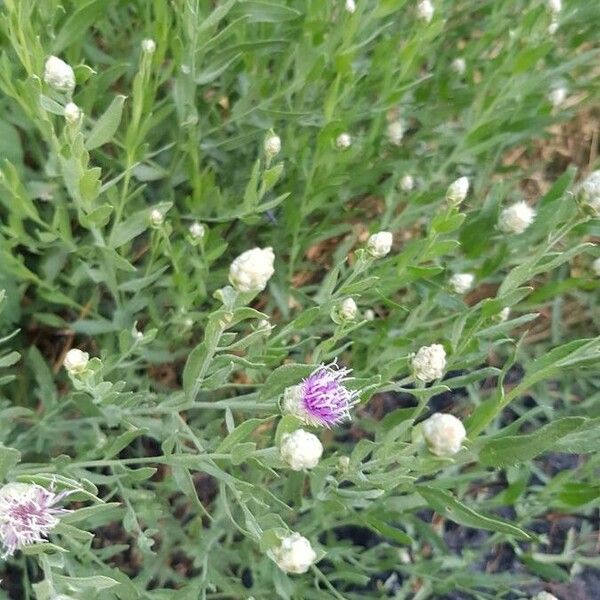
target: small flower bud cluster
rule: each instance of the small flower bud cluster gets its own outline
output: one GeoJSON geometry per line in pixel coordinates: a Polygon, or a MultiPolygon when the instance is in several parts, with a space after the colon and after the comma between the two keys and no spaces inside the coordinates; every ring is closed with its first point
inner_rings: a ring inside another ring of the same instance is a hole
{"type": "Polygon", "coordinates": [[[164,216],[163,212],[158,209],[153,209],[150,213],[150,220],[151,224],[155,227],[160,227],[164,222],[164,216]]]}
{"type": "Polygon", "coordinates": [[[265,288],[269,280],[274,273],[274,261],[275,257],[271,246],[263,249],[257,247],[246,251],[236,258],[231,264],[229,274],[229,279],[234,288],[241,292],[261,291],[265,288]]]}
{"type": "Polygon", "coordinates": [[[402,142],[404,135],[404,127],[403,123],[399,120],[395,120],[388,124],[387,129],[387,136],[390,143],[395,146],[400,146],[402,142]]]}
{"type": "Polygon", "coordinates": [[[463,442],[466,437],[466,431],[461,421],[452,415],[440,413],[435,413],[423,423],[423,435],[428,446],[431,452],[436,455],[442,457],[449,457],[459,452],[463,442]]]}
{"type": "Polygon", "coordinates": [[[193,222],[189,227],[189,232],[192,238],[197,240],[201,240],[205,236],[206,232],[206,226],[198,222],[193,222]]]}
{"type": "Polygon", "coordinates": [[[512,234],[521,234],[532,224],[535,218],[535,210],[529,206],[526,202],[520,201],[506,208],[501,212],[498,223],[498,227],[503,233],[512,234]]]}
{"type": "Polygon", "coordinates": [[[281,150],[281,141],[280,137],[276,135],[271,133],[266,137],[264,141],[263,148],[265,155],[269,160],[273,158],[278,155],[281,150]]]}
{"type": "Polygon", "coordinates": [[[301,574],[307,572],[310,567],[315,561],[317,556],[312,547],[309,540],[299,534],[299,533],[295,532],[283,539],[278,547],[271,551],[274,561],[281,570],[287,573],[296,574],[301,574]]]}
{"type": "Polygon", "coordinates": [[[346,150],[351,146],[352,142],[352,137],[347,133],[345,132],[338,135],[336,139],[336,147],[340,150],[346,150]]]}
{"type": "Polygon", "coordinates": [[[391,251],[393,240],[392,233],[387,231],[381,231],[370,236],[367,243],[367,250],[372,257],[377,258],[381,258],[387,255],[391,251]]]}
{"type": "Polygon", "coordinates": [[[69,374],[74,375],[81,374],[86,368],[89,361],[89,354],[76,348],[73,348],[68,351],[65,356],[63,361],[63,365],[69,374]]]}
{"type": "Polygon", "coordinates": [[[433,381],[442,377],[446,366],[446,353],[442,344],[432,344],[434,345],[421,347],[412,358],[411,363],[412,372],[415,379],[424,382],[428,382],[433,381]]]}
{"type": "Polygon", "coordinates": [[[70,94],[74,91],[76,83],[74,71],[71,66],[56,56],[51,56],[45,61],[44,81],[51,87],[58,91],[70,94]]]}
{"type": "Polygon", "coordinates": [[[434,6],[430,0],[421,0],[417,6],[417,16],[421,19],[427,23],[431,23],[434,13],[434,6]]]}
{"type": "Polygon", "coordinates": [[[446,192],[446,199],[449,205],[453,207],[458,207],[465,199],[468,193],[470,184],[468,177],[460,177],[450,184],[446,192]]]}
{"type": "Polygon", "coordinates": [[[142,40],[141,45],[142,51],[146,54],[152,54],[155,52],[156,48],[156,44],[154,40],[149,38],[147,39],[142,40]]]}
{"type": "Polygon", "coordinates": [[[579,185],[576,190],[576,194],[586,209],[587,209],[596,217],[600,217],[600,170],[596,170],[586,177],[579,185]]]}
{"type": "Polygon", "coordinates": [[[64,115],[65,119],[68,123],[72,125],[77,123],[81,120],[82,113],[79,107],[73,102],[70,102],[65,105],[64,110],[64,115]]]}
{"type": "Polygon", "coordinates": [[[470,273],[457,273],[452,276],[449,280],[449,286],[452,291],[457,294],[464,294],[468,292],[472,287],[475,279],[474,275],[470,273]]]}
{"type": "Polygon", "coordinates": [[[280,447],[280,455],[283,461],[289,465],[292,470],[299,471],[316,467],[323,452],[323,447],[317,436],[302,429],[298,429],[291,433],[284,434],[281,440],[280,447]]]}

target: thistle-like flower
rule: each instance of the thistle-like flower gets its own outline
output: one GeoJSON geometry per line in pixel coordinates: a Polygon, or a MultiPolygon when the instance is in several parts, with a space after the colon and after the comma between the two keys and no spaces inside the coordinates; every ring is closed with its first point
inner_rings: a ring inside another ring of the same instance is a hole
{"type": "Polygon", "coordinates": [[[64,116],[67,123],[72,124],[76,124],[81,119],[82,113],[80,108],[73,102],[70,102],[65,105],[64,110],[64,116]]]}
{"type": "Polygon", "coordinates": [[[23,547],[43,540],[56,526],[59,522],[59,516],[68,511],[55,506],[68,494],[64,492],[58,494],[38,485],[14,482],[7,484],[0,489],[0,542],[2,546],[3,558],[13,555],[15,551],[23,547]]]}
{"type": "Polygon", "coordinates": [[[407,174],[402,177],[402,178],[400,182],[400,188],[404,191],[411,191],[414,187],[415,183],[413,175],[407,174]]]}
{"type": "Polygon", "coordinates": [[[300,384],[289,387],[284,391],[283,409],[287,412],[296,416],[309,425],[330,428],[346,419],[350,419],[350,408],[357,402],[359,391],[347,389],[343,383],[349,379],[350,370],[346,368],[340,368],[335,363],[328,365],[321,365],[308,377],[300,384]]]}
{"type": "Polygon", "coordinates": [[[292,470],[297,471],[316,467],[323,452],[323,447],[319,439],[313,434],[302,429],[297,429],[291,433],[283,434],[279,449],[282,460],[288,464],[292,470]]]}
{"type": "Polygon", "coordinates": [[[418,17],[427,23],[430,23],[433,17],[434,13],[434,6],[430,0],[421,0],[417,6],[417,13],[418,17]]]}
{"type": "Polygon", "coordinates": [[[449,205],[453,207],[458,207],[465,199],[468,193],[469,187],[469,179],[466,177],[460,177],[450,184],[446,192],[446,199],[449,205]]]}
{"type": "Polygon", "coordinates": [[[521,234],[533,223],[536,213],[534,209],[529,206],[526,202],[520,201],[506,208],[501,212],[498,223],[498,227],[503,233],[514,234],[521,234]]]}
{"type": "Polygon", "coordinates": [[[466,432],[463,423],[457,418],[452,415],[443,413],[435,413],[423,423],[423,434],[429,448],[432,453],[438,456],[446,457],[451,456],[459,452],[466,436],[466,432]]]}
{"type": "Polygon", "coordinates": [[[586,208],[596,217],[600,216],[600,170],[596,170],[589,174],[579,185],[576,190],[577,196],[586,208]]]}
{"type": "Polygon", "coordinates": [[[62,92],[72,93],[76,84],[74,72],[71,66],[56,56],[51,56],[45,61],[44,80],[50,87],[62,92]]]}
{"type": "Polygon", "coordinates": [[[263,249],[257,247],[246,251],[237,257],[230,266],[229,279],[231,283],[237,290],[242,292],[261,291],[265,288],[269,280],[274,273],[274,262],[275,256],[271,246],[263,249]]]}
{"type": "Polygon", "coordinates": [[[395,120],[388,124],[387,129],[387,136],[390,143],[396,146],[400,146],[404,135],[404,127],[403,123],[399,120],[395,120]]]}
{"type": "Polygon", "coordinates": [[[282,540],[280,546],[272,550],[271,553],[273,559],[281,570],[288,573],[297,574],[305,573],[315,561],[317,556],[313,549],[309,540],[295,532],[282,540]]]}
{"type": "Polygon", "coordinates": [[[421,347],[411,359],[411,364],[413,375],[418,381],[427,382],[433,381],[442,377],[446,366],[446,353],[444,347],[440,344],[431,344],[433,345],[421,347]]]}
{"type": "Polygon", "coordinates": [[[63,365],[69,374],[79,374],[85,370],[89,361],[89,354],[76,348],[71,348],[66,354],[63,361],[63,365]]]}
{"type": "Polygon", "coordinates": [[[463,75],[465,73],[466,69],[466,63],[465,59],[461,57],[457,57],[452,61],[451,66],[452,70],[459,75],[463,75]]]}
{"type": "Polygon", "coordinates": [[[341,150],[345,150],[350,147],[352,143],[352,139],[349,134],[345,132],[338,135],[336,139],[336,147],[341,150]]]}
{"type": "Polygon", "coordinates": [[[367,251],[375,258],[381,258],[387,255],[391,251],[393,240],[393,236],[391,232],[385,231],[381,231],[371,235],[368,240],[367,245],[367,251]]]}
{"type": "Polygon", "coordinates": [[[457,294],[464,294],[468,292],[471,288],[474,282],[475,278],[473,274],[469,273],[455,273],[449,280],[449,286],[452,291],[457,294]]]}

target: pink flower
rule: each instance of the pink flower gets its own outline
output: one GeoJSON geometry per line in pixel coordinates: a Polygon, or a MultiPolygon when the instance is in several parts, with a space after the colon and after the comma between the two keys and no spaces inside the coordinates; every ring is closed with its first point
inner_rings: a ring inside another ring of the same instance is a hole
{"type": "Polygon", "coordinates": [[[3,486],[0,490],[0,542],[2,546],[3,558],[13,555],[15,551],[27,545],[42,541],[59,522],[59,515],[66,513],[66,509],[54,507],[70,492],[55,493],[38,485],[14,482],[3,486]]]}

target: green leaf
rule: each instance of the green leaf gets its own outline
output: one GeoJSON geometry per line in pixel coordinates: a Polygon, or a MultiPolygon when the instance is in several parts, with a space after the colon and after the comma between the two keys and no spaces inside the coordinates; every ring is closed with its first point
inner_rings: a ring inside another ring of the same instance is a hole
{"type": "Polygon", "coordinates": [[[105,15],[109,4],[111,0],[92,0],[92,1],[80,7],[70,15],[54,40],[52,46],[53,53],[57,55],[61,53],[63,49],[67,47],[74,42],[83,38],[86,33],[88,28],[102,16],[105,15]]]}
{"type": "Polygon", "coordinates": [[[531,536],[524,530],[502,519],[484,514],[473,509],[464,504],[445,491],[425,486],[415,486],[416,491],[423,497],[431,508],[445,517],[459,524],[470,527],[503,533],[521,540],[531,540],[531,536]]]}
{"type": "MultiPolygon", "coordinates": [[[[377,533],[400,544],[407,545],[411,545],[414,541],[411,537],[401,530],[395,527],[391,526],[388,522],[391,518],[384,520],[371,514],[363,514],[361,517],[361,521],[371,529],[377,533]]],[[[379,516],[386,517],[383,513],[379,516]]]]}
{"type": "Polygon", "coordinates": [[[302,15],[300,12],[294,9],[281,4],[265,2],[253,0],[247,0],[238,3],[234,12],[235,16],[243,15],[247,18],[249,22],[264,22],[275,23],[287,21],[295,19],[302,15]]]}
{"type": "Polygon", "coordinates": [[[86,138],[85,147],[87,150],[91,150],[110,142],[113,138],[118,128],[121,121],[124,102],[127,96],[117,95],[113,100],[103,115],[98,120],[86,138]]]}
{"type": "Polygon", "coordinates": [[[496,437],[485,442],[479,453],[479,460],[483,466],[504,467],[518,464],[532,459],[554,446],[558,440],[581,427],[587,420],[582,417],[565,417],[546,425],[534,433],[527,435],[496,437]]]}
{"type": "Polygon", "coordinates": [[[225,453],[238,444],[247,440],[257,427],[273,419],[274,415],[265,419],[250,419],[245,421],[235,428],[220,444],[215,451],[217,453],[225,453]]]}
{"type": "Polygon", "coordinates": [[[19,462],[21,456],[19,451],[17,450],[0,444],[0,479],[4,480],[9,471],[19,462]]]}
{"type": "Polygon", "coordinates": [[[287,387],[301,383],[303,379],[309,376],[315,369],[317,365],[291,364],[286,364],[274,370],[267,378],[261,389],[259,396],[262,399],[270,399],[279,396],[283,391],[287,387]]]}

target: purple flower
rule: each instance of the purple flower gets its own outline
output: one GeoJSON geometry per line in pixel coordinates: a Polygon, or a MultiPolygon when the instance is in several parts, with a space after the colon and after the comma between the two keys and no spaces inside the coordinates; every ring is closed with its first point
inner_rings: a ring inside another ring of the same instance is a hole
{"type": "Polygon", "coordinates": [[[59,522],[58,516],[68,511],[64,509],[55,507],[69,492],[63,492],[57,494],[38,485],[15,482],[3,486],[0,490],[0,542],[3,552],[2,557],[11,556],[17,550],[27,545],[42,541],[59,522]]]}
{"type": "Polygon", "coordinates": [[[350,417],[349,409],[356,403],[359,392],[354,390],[349,390],[342,384],[349,379],[350,370],[346,368],[339,368],[333,363],[329,365],[321,365],[307,378],[300,384],[287,388],[284,393],[283,406],[286,411],[298,417],[308,424],[315,426],[331,427],[350,417]]]}

